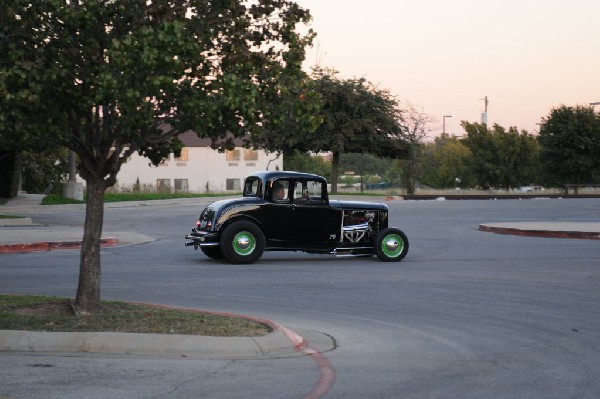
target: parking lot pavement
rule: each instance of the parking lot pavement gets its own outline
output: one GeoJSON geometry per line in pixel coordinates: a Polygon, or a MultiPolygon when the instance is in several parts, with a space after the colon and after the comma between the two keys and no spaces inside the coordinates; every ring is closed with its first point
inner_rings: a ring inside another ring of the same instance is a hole
{"type": "MultiPolygon", "coordinates": [[[[186,356],[258,357],[302,353],[298,348],[302,346],[306,337],[321,351],[329,350],[334,346],[330,338],[316,332],[303,332],[303,337],[285,329],[276,330],[265,337],[236,337],[232,338],[212,337],[188,337],[184,339],[167,335],[153,334],[84,333],[54,333],[18,332],[4,331],[0,333],[0,350],[56,352],[57,351],[171,355],[186,356]]],[[[30,217],[0,218],[0,254],[79,248],[83,235],[83,227],[78,227],[37,225],[30,217]]],[[[525,236],[589,239],[600,239],[600,222],[539,222],[521,221],[513,222],[483,223],[478,226],[480,231],[525,236]]],[[[43,195],[21,194],[0,207],[0,215],[13,215],[28,214],[40,206],[43,195]]],[[[103,246],[132,245],[153,241],[153,238],[138,233],[105,231],[102,236],[103,246]]],[[[131,203],[126,206],[139,206],[139,204],[131,203]]],[[[84,205],[72,205],[77,208],[84,205]]]]}
{"type": "MultiPolygon", "coordinates": [[[[15,253],[80,248],[83,235],[83,227],[55,226],[44,226],[36,224],[31,218],[24,217],[16,218],[0,218],[0,253],[15,253]]],[[[479,230],[493,233],[543,237],[587,239],[600,239],[600,222],[560,222],[520,221],[518,222],[487,222],[479,225],[479,230]]],[[[9,200],[4,205],[0,205],[0,215],[12,215],[19,216],[26,215],[39,207],[44,195],[36,194],[19,193],[17,197],[9,200]]],[[[154,238],[141,234],[130,232],[120,232],[104,231],[102,235],[102,246],[133,245],[154,241],[154,238]]],[[[140,206],[139,202],[126,203],[107,204],[107,207],[114,206],[140,206]]],[[[83,209],[85,205],[59,205],[63,207],[77,207],[83,209]]],[[[190,201],[190,199],[166,200],[174,202],[190,201]]],[[[164,203],[164,201],[145,201],[155,203],[164,203]]]]}

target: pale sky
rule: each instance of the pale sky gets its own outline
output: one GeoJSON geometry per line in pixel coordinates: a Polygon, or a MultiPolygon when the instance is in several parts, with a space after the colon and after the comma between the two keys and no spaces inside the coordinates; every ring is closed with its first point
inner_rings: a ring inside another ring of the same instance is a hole
{"type": "Polygon", "coordinates": [[[533,133],[538,131],[541,118],[547,116],[553,107],[587,105],[591,102],[600,102],[600,0],[296,0],[302,7],[310,10],[313,17],[311,26],[318,34],[313,47],[307,50],[307,67],[316,64],[337,69],[342,78],[362,77],[387,89],[399,99],[410,101],[436,120],[430,125],[433,135],[441,134],[443,115],[453,115],[446,119],[446,133],[459,135],[463,134],[460,121],[481,122],[481,114],[484,110],[484,96],[488,97],[488,124],[498,123],[506,128],[513,126],[533,133]]]}

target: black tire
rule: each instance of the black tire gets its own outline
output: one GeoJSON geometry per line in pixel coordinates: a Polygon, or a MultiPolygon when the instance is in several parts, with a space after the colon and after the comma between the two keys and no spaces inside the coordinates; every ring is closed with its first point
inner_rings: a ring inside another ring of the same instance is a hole
{"type": "Polygon", "coordinates": [[[253,263],[261,257],[264,251],[265,245],[265,238],[260,228],[254,223],[247,221],[237,221],[226,227],[221,237],[221,250],[225,258],[232,263],[239,264],[244,264],[253,263]]]}
{"type": "Polygon", "coordinates": [[[224,257],[220,247],[218,246],[210,246],[208,247],[200,247],[201,251],[208,257],[212,259],[223,259],[224,257]]]}
{"type": "Polygon", "coordinates": [[[401,261],[406,255],[409,248],[409,243],[405,234],[400,230],[396,228],[385,228],[379,232],[375,244],[375,248],[377,256],[381,261],[388,262],[401,261]]]}

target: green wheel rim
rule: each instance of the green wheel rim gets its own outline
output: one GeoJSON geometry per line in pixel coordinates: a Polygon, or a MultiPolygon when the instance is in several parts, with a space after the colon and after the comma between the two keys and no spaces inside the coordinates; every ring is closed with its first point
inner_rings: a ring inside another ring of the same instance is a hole
{"type": "Polygon", "coordinates": [[[237,233],[234,237],[232,242],[234,251],[239,255],[246,256],[250,254],[255,250],[256,246],[256,239],[252,233],[246,231],[242,231],[237,233]]]}
{"type": "Polygon", "coordinates": [[[396,258],[401,254],[404,249],[404,242],[401,236],[397,234],[390,234],[385,236],[381,243],[381,250],[387,257],[392,258],[396,258]]]}

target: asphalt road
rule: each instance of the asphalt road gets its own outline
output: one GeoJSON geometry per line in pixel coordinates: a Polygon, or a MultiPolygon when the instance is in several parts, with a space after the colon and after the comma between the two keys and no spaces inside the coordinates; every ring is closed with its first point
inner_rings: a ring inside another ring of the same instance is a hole
{"type": "MultiPolygon", "coordinates": [[[[102,289],[103,299],[147,302],[251,315],[270,319],[295,330],[319,331],[335,338],[336,348],[324,354],[334,370],[335,379],[321,398],[592,398],[600,397],[600,241],[522,237],[477,231],[480,223],[519,221],[600,221],[600,199],[540,199],[484,201],[389,201],[391,223],[406,231],[411,247],[406,259],[399,263],[383,263],[373,258],[338,258],[297,253],[268,253],[254,265],[231,265],[207,259],[200,252],[183,246],[183,239],[201,210],[199,205],[168,205],[107,209],[104,230],[131,231],[158,239],[145,245],[104,249],[102,253],[103,270],[102,289]]],[[[309,356],[258,360],[208,360],[114,356],[33,355],[0,353],[0,396],[12,398],[250,398],[302,398],[312,393],[324,374],[309,356]]],[[[75,250],[0,255],[0,292],[75,296],[80,252],[75,250]]],[[[27,216],[42,224],[82,225],[84,210],[53,210],[48,208],[27,216]]]]}

